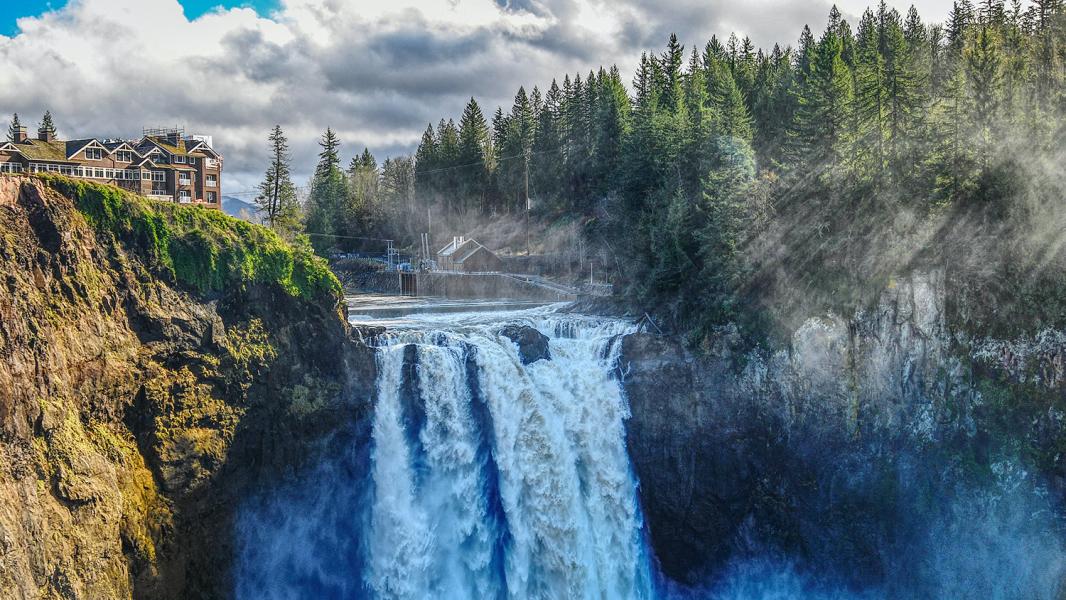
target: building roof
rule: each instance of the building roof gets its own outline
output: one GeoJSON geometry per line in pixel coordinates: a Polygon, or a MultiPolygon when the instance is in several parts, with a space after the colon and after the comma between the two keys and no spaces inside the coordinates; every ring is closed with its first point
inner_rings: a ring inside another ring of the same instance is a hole
{"type": "Polygon", "coordinates": [[[13,145],[17,151],[24,155],[27,159],[34,160],[58,162],[75,162],[68,159],[67,148],[68,142],[55,140],[50,142],[32,138],[24,142],[13,145]]]}
{"type": "MultiPolygon", "coordinates": [[[[118,140],[107,140],[103,142],[94,138],[45,141],[35,138],[29,138],[23,142],[3,145],[3,150],[19,152],[29,160],[71,163],[76,163],[73,157],[79,152],[91,145],[99,146],[111,154],[120,149],[129,149],[139,159],[147,159],[155,152],[179,156],[209,157],[222,158],[210,146],[201,140],[189,140],[187,145],[186,140],[179,140],[177,144],[171,144],[167,140],[153,136],[146,136],[139,141],[133,142],[118,140]]],[[[142,160],[138,163],[143,165],[146,161],[142,160]]]]}
{"type": "Polygon", "coordinates": [[[482,250],[494,256],[495,254],[475,240],[460,237],[456,237],[446,246],[438,252],[438,256],[442,258],[446,258],[450,257],[452,262],[460,264],[482,250]]]}
{"type": "Polygon", "coordinates": [[[192,139],[188,141],[187,150],[190,154],[197,155],[209,155],[217,158],[219,156],[205,140],[200,140],[192,139]]]}
{"type": "Polygon", "coordinates": [[[135,155],[140,156],[140,154],[129,142],[122,140],[108,140],[101,143],[111,154],[125,146],[125,149],[134,153],[135,155]]]}
{"type": "Polygon", "coordinates": [[[178,155],[183,156],[188,155],[186,148],[185,141],[181,139],[178,140],[177,144],[172,144],[163,138],[152,136],[145,136],[144,140],[149,142],[157,146],[171,155],[178,155]]]}
{"type": "Polygon", "coordinates": [[[463,237],[453,237],[452,241],[438,252],[438,256],[445,257],[451,256],[464,246],[471,242],[476,243],[474,240],[469,240],[463,237]]]}
{"type": "Polygon", "coordinates": [[[494,255],[493,253],[483,246],[475,241],[471,241],[461,246],[458,252],[459,256],[453,259],[453,262],[462,264],[466,260],[479,252],[483,250],[494,255]]]}
{"type": "Polygon", "coordinates": [[[102,147],[104,146],[97,140],[93,138],[86,138],[88,139],[69,140],[65,142],[65,146],[66,158],[70,159],[79,152],[94,143],[102,147]]]}

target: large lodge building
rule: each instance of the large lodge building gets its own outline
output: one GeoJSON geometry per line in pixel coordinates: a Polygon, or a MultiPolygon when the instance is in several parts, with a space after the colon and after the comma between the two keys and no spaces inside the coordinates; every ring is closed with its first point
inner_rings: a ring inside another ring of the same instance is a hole
{"type": "Polygon", "coordinates": [[[36,138],[29,137],[24,126],[16,130],[13,142],[0,142],[0,173],[34,173],[51,172],[111,184],[156,199],[220,208],[222,158],[211,146],[211,138],[204,136],[185,137],[183,129],[146,129],[140,141],[83,139],[66,141],[56,139],[50,131],[41,128],[36,138]]]}

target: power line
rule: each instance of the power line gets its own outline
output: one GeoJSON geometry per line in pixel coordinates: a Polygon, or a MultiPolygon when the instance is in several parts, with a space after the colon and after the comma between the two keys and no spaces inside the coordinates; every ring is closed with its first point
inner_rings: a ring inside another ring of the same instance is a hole
{"type": "MultiPolygon", "coordinates": [[[[567,149],[566,145],[562,145],[555,148],[526,153],[517,154],[494,158],[498,162],[507,161],[515,159],[524,159],[527,157],[555,154],[559,154],[567,149]]],[[[468,168],[474,166],[485,165],[486,161],[483,159],[479,161],[458,165],[454,165],[421,171],[416,171],[416,175],[424,175],[454,170],[468,168]]],[[[244,190],[236,192],[228,192],[224,195],[231,196],[238,196],[259,194],[260,190],[244,190]]],[[[311,185],[296,188],[296,192],[310,192],[311,185]]]]}
{"type": "Polygon", "coordinates": [[[377,238],[354,236],[348,236],[332,234],[305,232],[305,235],[317,237],[323,237],[339,239],[346,239],[368,241],[390,242],[395,241],[391,239],[377,238]]]}

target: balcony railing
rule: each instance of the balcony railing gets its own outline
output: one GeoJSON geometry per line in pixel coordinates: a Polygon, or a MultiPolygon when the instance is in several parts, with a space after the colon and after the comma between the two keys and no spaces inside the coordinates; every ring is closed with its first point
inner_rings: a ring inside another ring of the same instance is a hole
{"type": "Polygon", "coordinates": [[[191,185],[193,181],[189,178],[180,178],[179,180],[179,184],[182,185],[191,185]]]}
{"type": "MultiPolygon", "coordinates": [[[[136,170],[87,167],[46,163],[35,163],[31,162],[28,169],[32,173],[57,173],[63,175],[81,178],[120,181],[137,181],[149,178],[149,172],[136,170]]],[[[165,181],[165,173],[159,172],[160,177],[159,181],[165,181]]]]}

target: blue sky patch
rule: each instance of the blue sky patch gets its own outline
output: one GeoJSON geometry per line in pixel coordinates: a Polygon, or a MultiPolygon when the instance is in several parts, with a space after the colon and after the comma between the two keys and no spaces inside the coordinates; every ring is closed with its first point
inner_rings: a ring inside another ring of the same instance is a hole
{"type": "MultiPolygon", "coordinates": [[[[18,33],[17,19],[24,17],[40,15],[48,11],[61,9],[68,4],[68,0],[0,0],[0,35],[12,36],[18,33]]],[[[220,6],[224,8],[245,7],[250,7],[256,10],[260,15],[267,16],[270,12],[279,8],[279,0],[178,0],[184,8],[187,18],[194,19],[215,8],[220,6]]]]}

